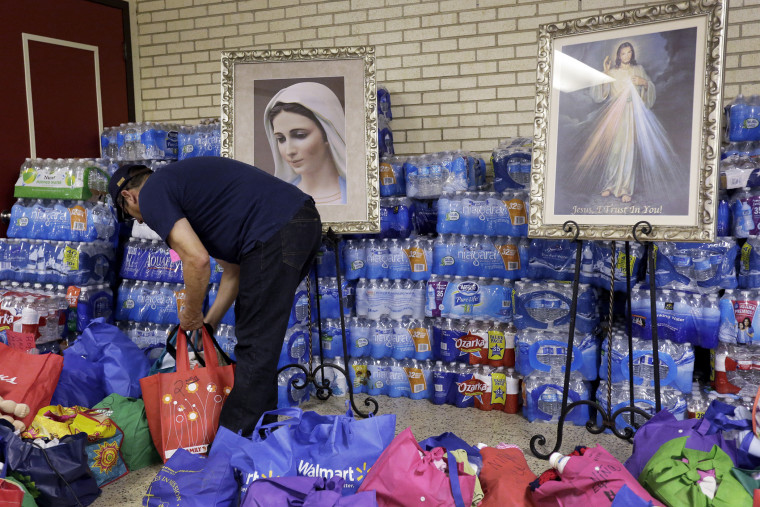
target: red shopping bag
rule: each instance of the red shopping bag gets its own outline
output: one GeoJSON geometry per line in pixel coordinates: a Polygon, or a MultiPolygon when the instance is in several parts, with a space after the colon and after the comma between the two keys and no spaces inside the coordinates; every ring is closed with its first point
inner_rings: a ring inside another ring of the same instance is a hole
{"type": "Polygon", "coordinates": [[[530,483],[536,479],[529,467],[522,451],[519,447],[509,448],[497,448],[485,447],[480,450],[483,461],[483,465],[479,478],[484,494],[480,507],[533,507],[533,502],[529,487],[530,483]]]}
{"type": "Polygon", "coordinates": [[[148,423],[153,443],[165,463],[180,447],[192,453],[199,454],[205,453],[215,436],[222,407],[233,386],[234,378],[234,365],[219,366],[217,353],[213,340],[204,327],[201,331],[206,367],[190,368],[186,333],[180,328],[177,333],[176,360],[176,372],[159,373],[140,380],[148,423]]]}
{"type": "Polygon", "coordinates": [[[0,343],[0,397],[28,405],[31,410],[27,416],[19,419],[27,426],[32,422],[40,408],[49,405],[58,382],[63,366],[63,357],[53,354],[28,354],[0,343]]]}
{"type": "Polygon", "coordinates": [[[24,491],[17,485],[0,478],[0,507],[21,507],[24,499],[24,491]]]}

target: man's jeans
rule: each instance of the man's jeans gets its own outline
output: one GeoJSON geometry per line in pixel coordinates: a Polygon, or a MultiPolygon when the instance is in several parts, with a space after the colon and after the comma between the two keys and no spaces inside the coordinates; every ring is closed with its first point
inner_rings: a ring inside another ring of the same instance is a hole
{"type": "Polygon", "coordinates": [[[258,242],[253,250],[243,256],[240,266],[239,290],[235,308],[237,344],[235,350],[237,362],[233,389],[226,401],[220,416],[220,424],[235,432],[242,430],[244,435],[251,434],[258,420],[265,411],[276,409],[277,402],[277,365],[283,342],[296,289],[308,272],[321,243],[321,223],[318,211],[310,199],[283,228],[264,243],[258,242]]]}

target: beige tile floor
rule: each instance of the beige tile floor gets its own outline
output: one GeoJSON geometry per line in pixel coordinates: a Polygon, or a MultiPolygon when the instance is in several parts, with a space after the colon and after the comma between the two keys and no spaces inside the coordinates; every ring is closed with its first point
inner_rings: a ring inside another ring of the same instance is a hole
{"type": "MultiPolygon", "coordinates": [[[[480,442],[493,446],[501,442],[518,445],[522,448],[530,467],[534,473],[539,474],[548,468],[548,463],[533,456],[529,449],[529,443],[532,436],[539,433],[546,437],[548,445],[553,446],[556,440],[556,426],[543,423],[529,423],[520,415],[512,415],[501,412],[486,412],[472,408],[460,409],[446,405],[438,406],[426,401],[415,401],[404,398],[390,398],[386,396],[378,396],[379,414],[395,413],[397,418],[396,433],[410,426],[416,438],[420,440],[451,430],[470,444],[476,444],[480,442]]],[[[102,495],[92,505],[96,507],[110,507],[117,506],[129,507],[142,505],[141,500],[151,481],[160,468],[160,464],[131,473],[113,484],[104,487],[102,495]]],[[[566,453],[571,451],[578,445],[602,444],[612,455],[623,461],[631,455],[632,445],[612,435],[592,435],[583,428],[567,425],[563,433],[561,452],[566,453]]],[[[336,414],[344,411],[345,398],[332,398],[324,402],[314,399],[304,404],[302,408],[324,414],[336,414]]],[[[357,407],[363,408],[364,395],[357,395],[357,407]]]]}

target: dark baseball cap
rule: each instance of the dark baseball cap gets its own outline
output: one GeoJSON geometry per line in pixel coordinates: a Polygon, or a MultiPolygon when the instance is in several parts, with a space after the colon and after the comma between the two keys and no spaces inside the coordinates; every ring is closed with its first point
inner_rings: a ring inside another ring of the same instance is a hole
{"type": "Polygon", "coordinates": [[[108,190],[113,203],[117,211],[119,221],[125,221],[128,217],[124,216],[122,208],[118,205],[119,201],[118,199],[121,192],[132,179],[137,176],[148,173],[152,173],[152,170],[143,164],[129,164],[121,167],[110,177],[108,190]]]}

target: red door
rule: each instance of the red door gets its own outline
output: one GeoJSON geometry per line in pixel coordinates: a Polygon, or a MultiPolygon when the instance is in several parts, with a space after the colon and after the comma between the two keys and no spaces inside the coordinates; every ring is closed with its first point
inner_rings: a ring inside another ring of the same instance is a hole
{"type": "Polygon", "coordinates": [[[0,3],[0,69],[4,70],[0,84],[0,96],[3,100],[2,115],[5,125],[4,134],[0,139],[0,210],[9,210],[13,203],[13,189],[21,165],[26,157],[48,158],[79,158],[99,156],[99,132],[102,127],[115,125],[135,119],[131,67],[128,3],[119,0],[36,0],[32,2],[10,1],[0,3]]]}

